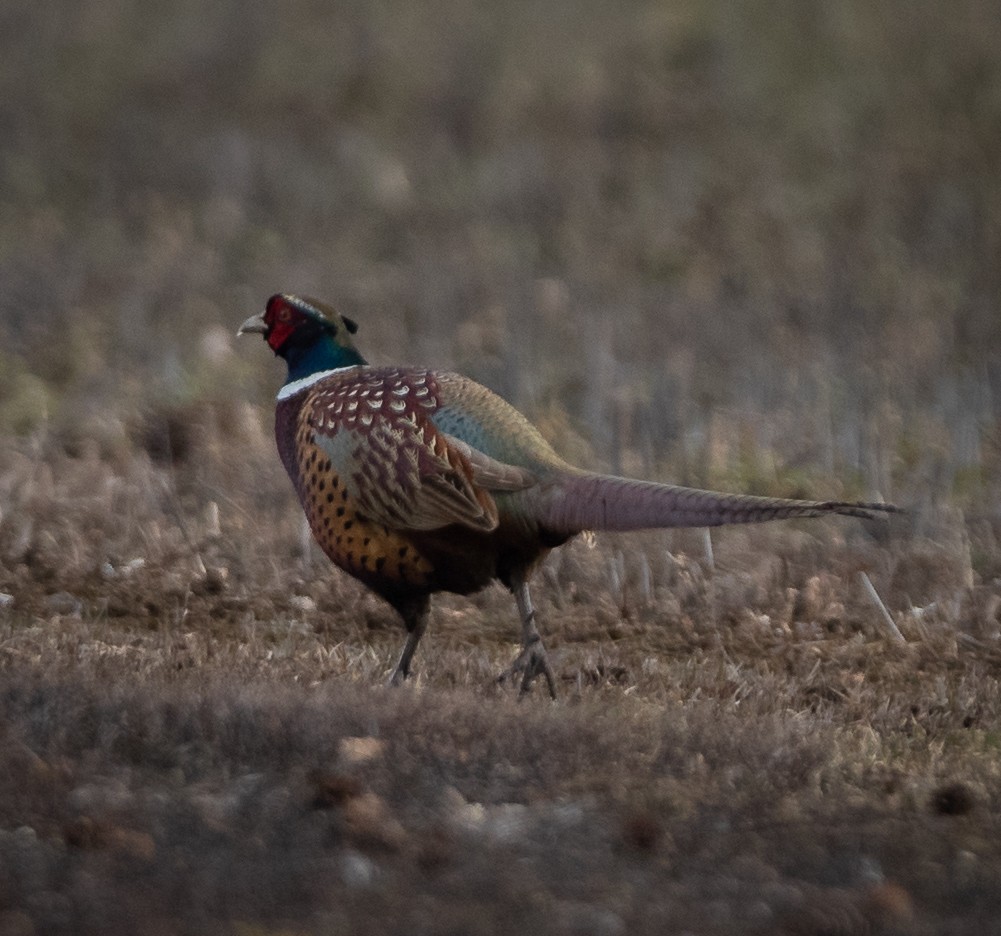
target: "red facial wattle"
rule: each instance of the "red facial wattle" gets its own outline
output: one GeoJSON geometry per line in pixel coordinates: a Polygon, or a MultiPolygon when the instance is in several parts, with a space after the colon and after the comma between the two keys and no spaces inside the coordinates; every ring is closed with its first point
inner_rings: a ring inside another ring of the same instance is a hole
{"type": "Polygon", "coordinates": [[[290,322],[279,322],[271,325],[266,336],[266,340],[269,346],[276,352],[281,348],[292,333],[294,329],[290,322]]]}
{"type": "Polygon", "coordinates": [[[264,316],[268,329],[266,336],[267,343],[276,353],[285,343],[295,329],[298,316],[296,312],[283,298],[276,296],[269,303],[264,316]]]}

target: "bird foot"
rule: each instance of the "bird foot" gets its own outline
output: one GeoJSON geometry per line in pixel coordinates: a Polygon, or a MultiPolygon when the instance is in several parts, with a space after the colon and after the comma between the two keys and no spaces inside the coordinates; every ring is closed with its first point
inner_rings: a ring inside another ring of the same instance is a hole
{"type": "Polygon", "coordinates": [[[393,671],[387,684],[390,688],[402,686],[410,675],[398,667],[393,671]]]}
{"type": "Polygon", "coordinates": [[[553,700],[557,699],[555,684],[555,677],[541,639],[537,636],[526,644],[511,666],[500,675],[498,682],[503,683],[510,679],[512,681],[521,673],[521,683],[518,697],[524,696],[528,691],[533,681],[540,675],[544,676],[550,696],[553,700]]]}

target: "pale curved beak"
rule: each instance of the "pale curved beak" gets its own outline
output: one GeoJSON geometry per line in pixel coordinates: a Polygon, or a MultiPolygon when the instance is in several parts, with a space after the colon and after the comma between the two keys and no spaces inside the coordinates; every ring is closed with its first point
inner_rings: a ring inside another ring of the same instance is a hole
{"type": "Polygon", "coordinates": [[[256,314],[245,320],[239,328],[237,332],[237,336],[252,333],[256,333],[266,335],[268,331],[268,327],[265,321],[263,314],[256,314]]]}

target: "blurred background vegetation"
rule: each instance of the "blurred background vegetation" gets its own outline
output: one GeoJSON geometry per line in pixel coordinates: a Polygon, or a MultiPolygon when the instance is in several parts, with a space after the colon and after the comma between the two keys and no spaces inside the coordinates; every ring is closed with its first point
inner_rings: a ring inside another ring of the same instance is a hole
{"type": "Polygon", "coordinates": [[[672,0],[505,0],[218,2],[114,0],[5,0],[0,17],[0,432],[7,439],[45,433],[71,449],[87,438],[108,456],[140,443],[156,451],[157,426],[211,410],[223,424],[249,400],[264,425],[280,372],[259,345],[235,346],[234,327],[276,291],[301,292],[330,300],[362,324],[360,343],[373,363],[417,362],[459,369],[489,384],[531,414],[566,455],[595,468],[771,493],[872,495],[908,501],[954,498],[966,506],[997,509],[1001,467],[1001,36],[994,0],[672,0]]]}

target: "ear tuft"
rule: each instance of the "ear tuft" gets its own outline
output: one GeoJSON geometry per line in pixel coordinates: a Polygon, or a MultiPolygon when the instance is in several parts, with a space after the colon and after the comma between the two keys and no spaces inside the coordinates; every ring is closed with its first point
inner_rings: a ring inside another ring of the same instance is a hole
{"type": "Polygon", "coordinates": [[[347,329],[350,334],[355,334],[358,330],[358,326],[356,322],[346,316],[342,316],[343,321],[347,329]]]}

